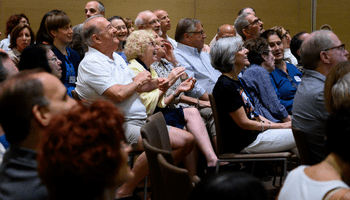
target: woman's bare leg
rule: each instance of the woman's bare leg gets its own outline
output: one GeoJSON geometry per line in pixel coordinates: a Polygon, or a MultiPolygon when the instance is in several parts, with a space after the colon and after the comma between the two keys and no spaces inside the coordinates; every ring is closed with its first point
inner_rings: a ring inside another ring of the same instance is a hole
{"type": "Polygon", "coordinates": [[[214,151],[207,131],[204,122],[203,122],[199,112],[198,109],[194,108],[187,108],[183,109],[186,122],[187,122],[186,125],[189,132],[192,133],[199,148],[204,155],[207,161],[207,165],[210,166],[216,166],[217,158],[217,157],[214,151]]]}

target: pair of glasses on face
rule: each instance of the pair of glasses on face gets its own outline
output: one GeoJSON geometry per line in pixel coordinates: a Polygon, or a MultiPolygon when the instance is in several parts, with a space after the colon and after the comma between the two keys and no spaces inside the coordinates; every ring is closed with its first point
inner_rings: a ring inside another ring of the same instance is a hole
{"type": "Polygon", "coordinates": [[[238,49],[238,51],[242,51],[246,49],[244,46],[240,46],[238,49]]]}
{"type": "Polygon", "coordinates": [[[285,32],[281,37],[282,39],[286,37],[288,33],[289,34],[291,33],[289,32],[291,31],[287,30],[285,32]]]}
{"type": "Polygon", "coordinates": [[[334,49],[338,49],[344,51],[345,49],[345,44],[341,44],[341,45],[329,48],[322,50],[325,51],[326,51],[334,49]]]}
{"type": "Polygon", "coordinates": [[[205,31],[203,30],[195,32],[186,32],[189,33],[193,33],[203,35],[205,34],[205,31]]]}
{"type": "Polygon", "coordinates": [[[246,26],[243,28],[245,29],[249,27],[251,25],[256,25],[260,23],[261,21],[261,19],[259,18],[250,23],[246,26]]]}
{"type": "Polygon", "coordinates": [[[157,23],[161,24],[160,23],[162,22],[158,19],[156,19],[151,21],[147,23],[144,24],[146,24],[153,25],[157,23]]]}

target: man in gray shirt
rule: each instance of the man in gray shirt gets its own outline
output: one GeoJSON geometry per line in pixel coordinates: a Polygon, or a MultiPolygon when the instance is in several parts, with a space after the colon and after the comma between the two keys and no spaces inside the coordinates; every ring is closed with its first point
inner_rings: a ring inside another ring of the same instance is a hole
{"type": "Polygon", "coordinates": [[[324,101],[324,83],[331,68],[339,62],[348,60],[347,57],[348,53],[337,36],[332,31],[324,30],[317,30],[319,31],[312,32],[304,41],[300,49],[301,55],[301,62],[303,63],[305,71],[301,80],[301,82],[295,95],[293,106],[293,115],[292,126],[298,128],[305,133],[304,137],[305,137],[307,147],[310,158],[311,164],[315,164],[323,160],[328,154],[325,148],[324,134],[325,128],[325,122],[329,115],[325,108],[324,101]]]}

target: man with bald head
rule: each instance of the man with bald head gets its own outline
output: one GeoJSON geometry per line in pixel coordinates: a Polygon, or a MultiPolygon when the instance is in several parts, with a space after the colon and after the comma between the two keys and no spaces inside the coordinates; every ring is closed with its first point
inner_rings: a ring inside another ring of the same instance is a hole
{"type": "Polygon", "coordinates": [[[48,191],[41,181],[38,174],[36,161],[37,151],[41,136],[49,124],[53,116],[59,113],[65,112],[73,108],[78,103],[67,95],[67,89],[58,78],[51,74],[44,72],[23,71],[13,76],[5,81],[2,86],[0,96],[0,122],[5,132],[6,138],[11,145],[5,154],[3,161],[0,167],[0,200],[20,200],[25,199],[30,200],[45,199],[49,199],[48,191]]]}
{"type": "Polygon", "coordinates": [[[161,37],[169,41],[175,49],[177,46],[177,42],[173,39],[168,36],[167,33],[171,28],[171,24],[169,16],[167,12],[163,10],[159,9],[153,12],[158,18],[160,21],[161,29],[162,33],[161,37]]]}
{"type": "Polygon", "coordinates": [[[101,3],[103,2],[97,1],[91,1],[87,3],[85,7],[85,13],[86,19],[92,16],[98,15],[102,15],[105,16],[105,8],[103,4],[101,3]]]}
{"type": "Polygon", "coordinates": [[[311,163],[309,164],[315,164],[323,160],[327,156],[327,152],[325,148],[324,134],[325,128],[325,122],[330,114],[325,110],[324,99],[324,84],[327,76],[332,67],[336,65],[338,62],[347,61],[348,53],[337,36],[332,31],[326,30],[319,30],[311,33],[303,42],[300,49],[301,57],[301,62],[303,63],[304,73],[294,98],[292,114],[293,112],[292,126],[298,128],[303,131],[311,163]]]}
{"type": "Polygon", "coordinates": [[[161,20],[159,20],[157,16],[152,12],[148,10],[147,10],[139,13],[135,20],[135,26],[140,30],[147,29],[151,29],[157,33],[160,37],[163,34],[161,28],[161,20]]]}
{"type": "Polygon", "coordinates": [[[264,32],[263,25],[264,23],[257,17],[253,14],[247,13],[243,13],[238,17],[234,23],[234,27],[235,27],[237,33],[241,36],[244,41],[250,39],[255,39],[259,37],[262,32],[264,32]]]}
{"type": "Polygon", "coordinates": [[[228,37],[232,37],[236,36],[236,32],[234,27],[232,25],[226,24],[221,26],[220,26],[218,30],[217,37],[216,35],[216,40],[220,39],[221,38],[228,37]]]}

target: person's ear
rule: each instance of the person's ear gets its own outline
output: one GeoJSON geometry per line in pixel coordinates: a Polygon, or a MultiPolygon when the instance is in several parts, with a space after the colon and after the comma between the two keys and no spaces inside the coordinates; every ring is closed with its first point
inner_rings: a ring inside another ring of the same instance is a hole
{"type": "Polygon", "coordinates": [[[242,31],[243,33],[246,37],[249,36],[250,36],[250,31],[247,29],[243,29],[242,31]]]}
{"type": "Polygon", "coordinates": [[[49,123],[51,118],[51,114],[47,106],[43,106],[35,105],[34,106],[32,109],[32,113],[36,121],[43,126],[48,126],[49,123]]]}
{"type": "Polygon", "coordinates": [[[57,36],[57,32],[59,31],[53,30],[52,30],[49,32],[52,37],[56,37],[57,36]]]}
{"type": "Polygon", "coordinates": [[[100,43],[101,39],[100,38],[97,34],[93,34],[91,38],[92,38],[93,43],[100,43]]]}
{"type": "Polygon", "coordinates": [[[268,61],[267,60],[268,55],[262,54],[261,57],[262,57],[264,61],[268,61]]]}
{"type": "Polygon", "coordinates": [[[323,62],[328,64],[332,61],[330,61],[331,57],[328,55],[326,51],[321,51],[320,53],[320,57],[323,62]]]}
{"type": "Polygon", "coordinates": [[[300,57],[301,55],[300,54],[300,50],[297,50],[297,53],[300,57]]]}

